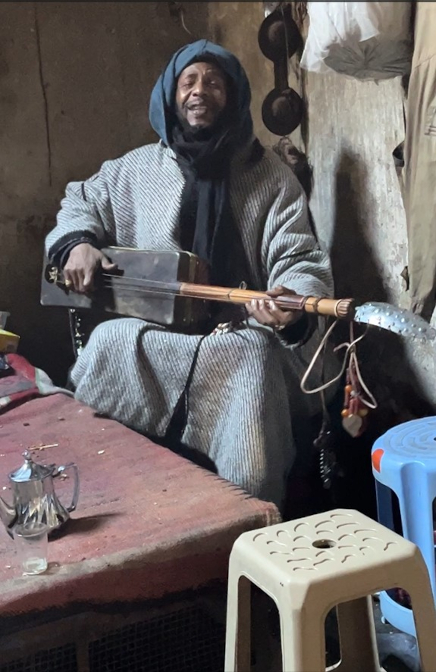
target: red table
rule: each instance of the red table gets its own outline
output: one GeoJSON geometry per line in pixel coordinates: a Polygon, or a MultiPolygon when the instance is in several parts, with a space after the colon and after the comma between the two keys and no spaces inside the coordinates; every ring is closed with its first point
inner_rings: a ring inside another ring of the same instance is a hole
{"type": "MultiPolygon", "coordinates": [[[[22,451],[33,446],[58,444],[33,453],[34,459],[45,464],[75,461],[80,470],[81,492],[77,511],[73,513],[63,536],[49,542],[49,572],[38,576],[21,576],[15,555],[13,542],[0,524],[0,615],[5,616],[86,602],[91,604],[152,599],[206,585],[216,579],[225,580],[229,553],[234,541],[242,532],[280,522],[279,514],[274,505],[257,500],[238,488],[112,420],[96,416],[92,410],[61,393],[27,402],[0,415],[0,493],[8,502],[12,500],[7,474],[23,462],[22,451]]],[[[56,479],[57,492],[65,503],[70,501],[73,480],[69,478],[62,482],[56,479]]]]}

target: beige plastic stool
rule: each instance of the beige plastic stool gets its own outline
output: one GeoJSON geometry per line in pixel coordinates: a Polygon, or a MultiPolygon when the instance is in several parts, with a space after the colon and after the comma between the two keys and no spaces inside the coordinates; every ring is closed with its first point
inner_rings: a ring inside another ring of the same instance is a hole
{"type": "Polygon", "coordinates": [[[341,651],[341,663],[333,668],[346,672],[372,672],[380,670],[370,594],[386,589],[402,587],[411,595],[421,662],[422,672],[436,672],[436,616],[427,569],[419,550],[415,545],[356,511],[339,509],[242,534],[235,543],[230,558],[228,594],[225,672],[249,672],[251,653],[250,630],[250,581],[275,600],[280,615],[283,668],[283,672],[325,672],[325,618],[330,609],[337,606],[341,651]]]}

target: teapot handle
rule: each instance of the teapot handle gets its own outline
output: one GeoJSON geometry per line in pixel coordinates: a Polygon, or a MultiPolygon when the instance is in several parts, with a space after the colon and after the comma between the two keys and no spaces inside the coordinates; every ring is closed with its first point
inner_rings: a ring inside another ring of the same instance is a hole
{"type": "Polygon", "coordinates": [[[76,508],[79,496],[80,485],[78,468],[74,463],[70,463],[63,466],[58,466],[56,476],[70,469],[74,469],[74,489],[71,503],[67,510],[69,513],[75,510],[76,508]]]}

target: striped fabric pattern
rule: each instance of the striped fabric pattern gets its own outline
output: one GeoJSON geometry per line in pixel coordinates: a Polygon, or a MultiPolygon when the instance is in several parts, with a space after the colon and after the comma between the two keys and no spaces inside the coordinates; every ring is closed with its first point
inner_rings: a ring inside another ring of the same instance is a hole
{"type": "MultiPolygon", "coordinates": [[[[291,467],[295,454],[291,424],[304,421],[318,410],[316,396],[305,397],[299,389],[299,382],[319,341],[317,331],[305,346],[287,346],[268,328],[256,325],[232,333],[206,337],[202,343],[190,390],[188,421],[183,440],[187,445],[208,455],[216,464],[219,474],[257,496],[281,504],[284,494],[285,476],[291,467]]],[[[136,430],[155,436],[164,436],[176,403],[184,387],[200,336],[172,333],[163,327],[136,319],[117,319],[98,325],[71,373],[78,400],[136,430]]],[[[179,250],[178,230],[183,178],[172,151],[159,143],[139,148],[118,159],[104,163],[99,173],[84,182],[69,183],[55,227],[46,240],[47,249],[63,236],[75,230],[93,232],[101,243],[154,250],[179,250]]],[[[251,276],[251,289],[263,289],[282,284],[301,294],[328,296],[332,294],[332,276],[328,257],[318,246],[309,227],[305,197],[291,170],[272,152],[266,150],[263,159],[255,165],[247,164],[242,154],[234,159],[230,179],[230,195],[235,221],[239,227],[251,276]]],[[[320,374],[319,369],[311,379],[314,385],[320,374]]],[[[231,258],[235,270],[239,261],[231,258]]]]}

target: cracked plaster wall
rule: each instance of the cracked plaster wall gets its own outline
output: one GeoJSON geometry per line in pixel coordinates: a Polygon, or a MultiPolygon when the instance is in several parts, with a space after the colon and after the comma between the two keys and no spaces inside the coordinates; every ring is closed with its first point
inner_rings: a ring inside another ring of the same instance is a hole
{"type": "Polygon", "coordinates": [[[86,178],[96,171],[104,160],[118,156],[135,147],[155,139],[148,122],[148,100],[151,89],[162,67],[176,48],[207,32],[207,6],[203,3],[190,3],[190,14],[196,19],[192,23],[193,38],[184,31],[179,20],[171,16],[168,2],[78,2],[0,2],[0,309],[12,312],[7,327],[22,336],[20,351],[52,375],[64,374],[72,356],[65,310],[40,307],[39,302],[43,239],[53,225],[66,182],[86,178]]]}
{"type": "MultiPolygon", "coordinates": [[[[53,222],[66,182],[91,175],[103,161],[155,138],[147,122],[148,97],[157,75],[171,53],[182,44],[206,35],[234,51],[242,60],[252,83],[255,130],[267,146],[278,140],[261,125],[260,104],[273,85],[272,64],[263,57],[257,45],[257,32],[263,17],[262,2],[185,3],[185,23],[193,36],[187,35],[178,19],[170,15],[168,2],[129,3],[13,2],[0,4],[0,307],[13,313],[8,326],[22,336],[22,352],[53,375],[68,364],[71,354],[65,311],[39,307],[39,282],[43,239],[53,222]]],[[[390,153],[403,136],[402,98],[399,80],[364,84],[334,74],[326,76],[309,75],[307,85],[309,109],[309,156],[315,171],[315,189],[311,204],[321,240],[332,254],[338,294],[349,294],[364,298],[387,299],[404,306],[408,304],[400,274],[406,261],[407,249],[405,221],[390,153]]],[[[386,385],[406,382],[423,393],[431,401],[436,402],[434,347],[394,346],[391,340],[376,339],[373,352],[379,366],[372,367],[386,385]]],[[[302,142],[298,131],[292,136],[297,145],[302,142]]]]}

